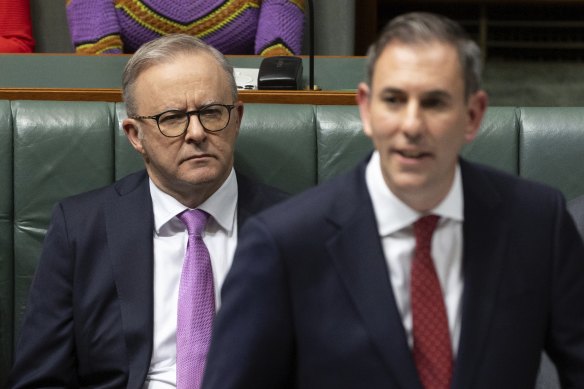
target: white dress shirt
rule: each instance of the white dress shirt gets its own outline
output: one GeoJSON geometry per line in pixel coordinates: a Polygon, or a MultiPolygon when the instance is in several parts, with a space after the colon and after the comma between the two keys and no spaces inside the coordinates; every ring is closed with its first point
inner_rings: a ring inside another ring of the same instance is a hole
{"type": "MultiPolygon", "coordinates": [[[[394,195],[385,183],[382,175],[379,152],[374,152],[366,169],[366,184],[372,200],[377,225],[389,273],[392,288],[410,347],[413,345],[412,326],[412,316],[410,298],[410,271],[415,245],[413,223],[423,215],[409,207],[394,195]]],[[[463,288],[462,263],[462,250],[463,198],[460,167],[457,166],[453,184],[447,196],[431,213],[441,216],[433,236],[431,252],[438,277],[441,285],[446,307],[453,352],[456,357],[461,325],[461,300],[463,288]]]]}
{"type": "MultiPolygon", "coordinates": [[[[153,204],[154,218],[153,244],[154,254],[154,320],[153,353],[144,389],[166,389],[176,387],[176,337],[178,294],[180,279],[188,238],[186,226],[175,216],[188,208],[161,190],[150,180],[150,190],[153,204]]],[[[216,302],[216,309],[220,304],[220,290],[228,270],[232,262],[237,241],[237,200],[238,196],[236,176],[233,169],[228,178],[216,192],[197,208],[211,214],[203,235],[203,239],[209,251],[213,272],[216,302]]]]}

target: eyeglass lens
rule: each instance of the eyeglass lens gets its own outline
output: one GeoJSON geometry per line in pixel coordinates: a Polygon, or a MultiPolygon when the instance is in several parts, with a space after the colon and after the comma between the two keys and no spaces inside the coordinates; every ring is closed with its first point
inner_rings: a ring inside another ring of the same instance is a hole
{"type": "Polygon", "coordinates": [[[201,124],[206,130],[211,132],[215,131],[219,131],[225,128],[229,121],[230,112],[227,107],[220,105],[212,105],[202,109],[197,112],[188,113],[181,111],[169,111],[160,116],[158,120],[158,124],[161,131],[165,134],[171,136],[181,135],[186,129],[188,125],[190,115],[197,115],[201,124]]]}

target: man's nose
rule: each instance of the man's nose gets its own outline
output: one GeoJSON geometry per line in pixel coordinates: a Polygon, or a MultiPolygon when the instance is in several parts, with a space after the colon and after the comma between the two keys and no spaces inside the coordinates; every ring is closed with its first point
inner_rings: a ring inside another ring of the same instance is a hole
{"type": "Polygon", "coordinates": [[[413,140],[417,139],[422,135],[423,127],[423,113],[419,103],[415,101],[412,101],[407,104],[402,120],[401,127],[404,134],[409,139],[413,140]]]}
{"type": "Polygon", "coordinates": [[[186,130],[185,137],[185,141],[190,142],[199,143],[205,140],[207,136],[207,134],[205,130],[201,124],[199,119],[197,115],[191,115],[189,119],[190,119],[186,130]]]}

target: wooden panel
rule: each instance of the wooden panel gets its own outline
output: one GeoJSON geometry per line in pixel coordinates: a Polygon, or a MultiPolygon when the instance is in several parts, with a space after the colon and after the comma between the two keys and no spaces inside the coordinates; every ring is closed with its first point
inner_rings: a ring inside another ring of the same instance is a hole
{"type": "Polygon", "coordinates": [[[266,103],[289,104],[302,104],[325,105],[356,105],[356,92],[349,91],[345,92],[333,91],[242,91],[239,94],[241,100],[246,103],[266,103]]]}
{"type": "MultiPolygon", "coordinates": [[[[356,105],[356,92],[350,91],[246,91],[240,91],[239,94],[241,100],[246,103],[302,104],[329,105],[356,105]]],[[[0,88],[0,100],[45,100],[68,101],[93,101],[122,102],[122,97],[121,90],[117,89],[76,89],[54,88],[0,88]]]]}
{"type": "Polygon", "coordinates": [[[0,88],[0,99],[5,100],[42,100],[65,101],[95,101],[116,102],[123,101],[120,89],[78,89],[44,88],[0,88]]]}

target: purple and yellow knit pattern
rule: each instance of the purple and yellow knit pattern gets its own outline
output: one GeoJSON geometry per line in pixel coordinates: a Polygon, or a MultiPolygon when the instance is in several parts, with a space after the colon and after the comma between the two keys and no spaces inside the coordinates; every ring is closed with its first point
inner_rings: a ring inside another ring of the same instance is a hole
{"type": "Polygon", "coordinates": [[[67,15],[73,43],[78,53],[96,54],[107,53],[133,53],[144,43],[160,36],[175,33],[185,33],[199,37],[225,54],[296,55],[301,52],[304,17],[304,0],[67,0],[67,15]]]}

